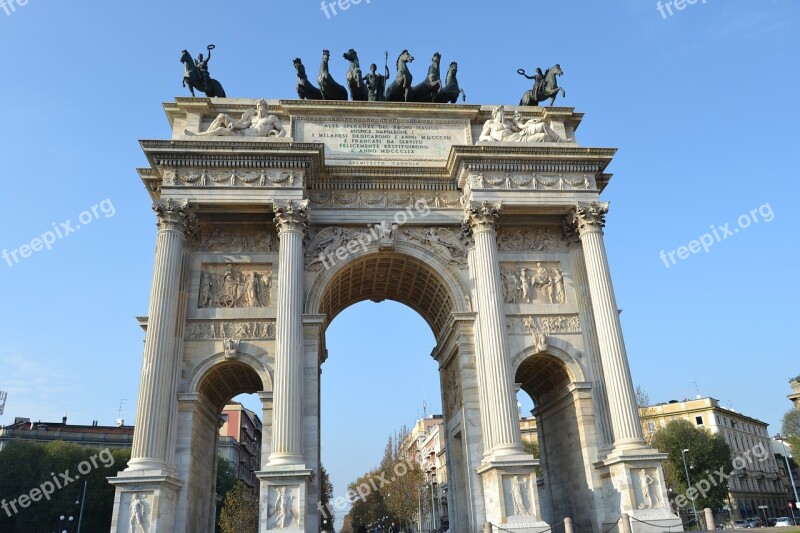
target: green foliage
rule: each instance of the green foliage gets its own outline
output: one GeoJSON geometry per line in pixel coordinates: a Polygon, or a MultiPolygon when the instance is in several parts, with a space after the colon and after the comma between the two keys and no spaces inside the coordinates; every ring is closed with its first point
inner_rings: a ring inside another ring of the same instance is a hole
{"type": "Polygon", "coordinates": [[[258,498],[254,491],[248,487],[241,481],[237,481],[233,489],[226,494],[222,510],[220,514],[219,523],[222,533],[257,533],[258,529],[259,503],[258,498]]]}
{"type": "MultiPolygon", "coordinates": [[[[704,508],[719,509],[727,501],[728,483],[726,479],[721,481],[715,473],[721,470],[728,475],[733,469],[730,448],[721,435],[713,435],[705,430],[696,427],[686,420],[674,420],[653,435],[652,446],[669,455],[664,464],[665,481],[668,488],[672,489],[670,496],[671,501],[681,495],[687,495],[688,488],[682,453],[682,449],[690,450],[685,454],[692,486],[696,488],[702,480],[713,481],[712,485],[704,495],[698,495],[695,504],[698,510],[704,508]]],[[[691,501],[687,500],[686,507],[691,508],[691,501]]]]}
{"type": "Polygon", "coordinates": [[[59,441],[43,444],[15,441],[8,444],[0,454],[0,500],[17,501],[17,514],[10,506],[11,518],[5,510],[0,510],[0,530],[31,531],[51,531],[61,515],[74,517],[73,523],[77,524],[84,485],[87,481],[87,488],[82,527],[82,531],[104,531],[110,529],[113,511],[114,487],[108,483],[106,477],[112,477],[125,468],[130,457],[130,450],[112,449],[108,452],[59,441]],[[41,489],[44,484],[56,485],[53,481],[54,475],[63,488],[55,488],[49,501],[45,497],[23,509],[19,504],[19,497],[30,494],[33,489],[41,489]],[[62,473],[66,473],[73,481],[65,484],[62,473]],[[79,466],[86,474],[79,473],[79,466]]]}
{"type": "Polygon", "coordinates": [[[225,495],[232,490],[238,481],[237,471],[235,465],[225,458],[219,457],[218,462],[216,480],[216,528],[217,533],[221,531],[219,524],[219,518],[220,518],[225,495]]]}
{"type": "Polygon", "coordinates": [[[793,455],[800,453],[800,410],[796,409],[792,409],[784,415],[782,423],[782,432],[786,439],[786,442],[791,446],[793,455]]]}
{"type": "Polygon", "coordinates": [[[333,485],[325,468],[321,464],[320,469],[320,487],[321,493],[320,500],[323,509],[325,509],[325,515],[321,515],[320,524],[323,524],[323,520],[327,520],[328,524],[333,524],[335,520],[335,509],[332,503],[333,499],[333,485]]]}

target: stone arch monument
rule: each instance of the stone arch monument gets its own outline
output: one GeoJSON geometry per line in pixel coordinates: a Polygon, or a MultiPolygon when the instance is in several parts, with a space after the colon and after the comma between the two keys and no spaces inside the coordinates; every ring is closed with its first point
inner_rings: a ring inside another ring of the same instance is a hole
{"type": "Polygon", "coordinates": [[[434,333],[442,388],[448,463],[448,502],[451,531],[478,533],[489,522],[506,530],[539,533],[569,517],[594,533],[613,529],[623,512],[635,517],[634,530],[642,531],[680,524],[666,503],[662,456],[644,443],[603,240],[607,204],[599,199],[611,176],[605,172],[616,150],[580,146],[575,135],[583,115],[570,108],[516,107],[511,121],[502,106],[356,102],[182,98],[165,105],[173,138],[141,141],[150,166],[138,171],[154,203],[158,232],[144,355],[132,458],[127,469],[111,480],[117,488],[112,532],[127,532],[132,521],[147,531],[192,533],[213,531],[217,431],[221,407],[239,393],[258,393],[263,405],[264,438],[260,465],[260,531],[319,532],[320,373],[327,356],[324,331],[336,315],[361,300],[396,300],[419,312],[434,333]],[[514,388],[520,387],[535,399],[542,463],[523,451],[514,388]]]}

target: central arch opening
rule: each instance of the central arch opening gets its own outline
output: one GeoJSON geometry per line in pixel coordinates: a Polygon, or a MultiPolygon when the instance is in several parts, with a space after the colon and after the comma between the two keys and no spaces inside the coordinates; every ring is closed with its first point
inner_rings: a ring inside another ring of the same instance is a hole
{"type": "MultiPolygon", "coordinates": [[[[424,521],[440,523],[447,513],[446,484],[446,467],[443,454],[445,438],[439,365],[430,355],[456,307],[451,287],[446,284],[441,273],[418,258],[398,253],[379,253],[356,258],[335,272],[325,275],[325,289],[319,299],[318,313],[328,315],[329,325],[325,334],[328,357],[323,365],[320,382],[321,396],[321,460],[333,485],[333,499],[347,495],[349,484],[378,467],[390,451],[390,439],[398,440],[398,433],[404,426],[413,433],[442,431],[427,441],[437,440],[442,453],[440,459],[418,451],[410,460],[422,463],[429,482],[424,500],[433,502],[424,521]]],[[[340,531],[351,506],[335,507],[335,530],[340,531]]],[[[409,487],[393,486],[391,481],[379,488],[382,499],[409,487]]],[[[359,516],[359,523],[348,524],[354,530],[360,525],[370,526],[359,516]]],[[[420,495],[427,489],[419,487],[420,495]]]]}

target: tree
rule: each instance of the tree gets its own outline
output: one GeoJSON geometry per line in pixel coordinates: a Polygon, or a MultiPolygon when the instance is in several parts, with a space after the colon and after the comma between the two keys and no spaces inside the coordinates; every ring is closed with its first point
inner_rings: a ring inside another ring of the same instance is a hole
{"type": "Polygon", "coordinates": [[[234,488],[238,480],[236,468],[234,464],[223,457],[219,457],[218,461],[216,481],[216,515],[215,528],[218,533],[222,531],[219,523],[223,504],[226,494],[234,488]]]}
{"type": "Polygon", "coordinates": [[[77,521],[85,482],[87,487],[82,528],[86,531],[101,531],[110,529],[115,488],[105,479],[114,476],[126,467],[130,456],[130,450],[114,449],[96,449],[59,441],[43,444],[13,441],[0,452],[0,500],[18,500],[21,495],[30,496],[32,490],[55,485],[53,481],[54,474],[62,487],[55,486],[47,500],[39,493],[37,502],[32,502],[24,509],[18,506],[16,514],[0,511],[0,531],[50,531],[61,515],[72,516],[77,521]],[[72,481],[66,482],[63,477],[53,473],[66,473],[72,481]]]}
{"type": "Polygon", "coordinates": [[[324,524],[323,520],[327,520],[327,523],[333,524],[335,520],[335,512],[332,504],[333,496],[333,485],[325,468],[321,464],[320,469],[320,487],[321,493],[320,498],[320,502],[325,512],[321,517],[320,524],[324,524]]]}
{"type": "Polygon", "coordinates": [[[222,510],[220,514],[219,524],[223,533],[257,533],[258,529],[259,507],[259,503],[258,498],[254,491],[248,487],[241,481],[237,481],[233,489],[226,494],[222,510]]]}
{"type": "Polygon", "coordinates": [[[714,435],[703,429],[698,428],[686,420],[674,420],[653,435],[652,446],[669,455],[664,463],[665,480],[667,487],[671,489],[670,499],[675,501],[678,508],[691,507],[691,501],[687,499],[678,500],[681,495],[689,499],[695,492],[689,493],[683,459],[683,450],[690,450],[684,454],[693,488],[699,491],[695,499],[695,505],[697,509],[709,508],[718,510],[726,502],[728,493],[728,479],[719,479],[717,472],[730,473],[733,469],[730,448],[721,435],[714,435]]]}
{"type": "Polygon", "coordinates": [[[800,410],[793,408],[784,415],[782,423],[782,432],[786,439],[786,441],[791,447],[794,454],[800,453],[800,410]]]}

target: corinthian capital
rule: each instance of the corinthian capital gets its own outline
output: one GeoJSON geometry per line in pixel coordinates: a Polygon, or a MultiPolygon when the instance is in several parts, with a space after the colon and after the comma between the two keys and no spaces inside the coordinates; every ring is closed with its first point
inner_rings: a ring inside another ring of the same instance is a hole
{"type": "Polygon", "coordinates": [[[493,203],[485,201],[481,203],[471,203],[466,208],[463,223],[464,230],[469,232],[484,231],[489,230],[496,231],[499,221],[500,212],[502,208],[501,202],[493,203]]]}
{"type": "Polygon", "coordinates": [[[571,225],[581,236],[586,233],[602,231],[605,225],[605,218],[608,211],[609,203],[599,203],[593,202],[588,205],[577,205],[570,213],[567,220],[571,225]]]}
{"type": "Polygon", "coordinates": [[[188,200],[178,203],[174,201],[170,198],[165,201],[155,201],[152,208],[157,217],[157,226],[160,231],[180,231],[186,234],[190,234],[195,224],[195,216],[189,204],[188,200]]]}
{"type": "Polygon", "coordinates": [[[276,202],[274,205],[275,219],[275,223],[279,233],[290,231],[305,231],[307,225],[308,209],[308,200],[304,200],[298,201],[290,200],[282,203],[276,202]]]}

